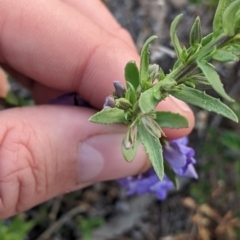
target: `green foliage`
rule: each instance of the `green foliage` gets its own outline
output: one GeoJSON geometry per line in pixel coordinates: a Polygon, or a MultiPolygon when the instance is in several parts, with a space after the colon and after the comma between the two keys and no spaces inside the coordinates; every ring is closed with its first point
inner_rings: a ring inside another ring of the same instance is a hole
{"type": "Polygon", "coordinates": [[[0,239],[9,240],[24,240],[28,232],[32,229],[35,224],[34,221],[28,221],[30,222],[25,221],[20,215],[8,220],[10,221],[9,224],[3,221],[0,222],[0,239]]]}
{"type": "Polygon", "coordinates": [[[148,80],[149,76],[149,46],[152,41],[157,38],[157,36],[153,36],[146,40],[145,44],[144,44],[141,52],[140,69],[140,83],[143,88],[144,88],[148,80]]]}
{"type": "Polygon", "coordinates": [[[206,139],[200,143],[200,150],[202,161],[200,169],[201,169],[201,179],[198,183],[194,183],[190,185],[190,195],[196,199],[199,204],[215,202],[215,205],[220,204],[221,207],[225,208],[228,204],[228,193],[233,197],[239,201],[240,197],[240,136],[235,132],[230,130],[226,130],[220,129],[218,130],[208,129],[206,139]],[[222,193],[221,197],[219,196],[214,200],[213,194],[219,186],[217,185],[222,182],[226,184],[222,193]]]}
{"type": "Polygon", "coordinates": [[[190,87],[183,86],[179,89],[175,89],[171,91],[171,94],[177,98],[178,98],[184,101],[202,108],[222,115],[238,123],[238,119],[234,112],[228,107],[224,104],[218,99],[216,99],[210,96],[205,93],[190,87]]]}
{"type": "Polygon", "coordinates": [[[220,78],[214,67],[210,62],[212,59],[224,62],[238,60],[240,53],[240,29],[238,25],[240,17],[240,0],[231,1],[229,0],[220,0],[213,22],[213,32],[203,38],[201,28],[201,22],[199,16],[195,20],[189,34],[189,49],[185,46],[181,46],[177,34],[177,29],[183,16],[182,14],[178,15],[171,24],[170,31],[170,36],[178,59],[174,65],[173,70],[168,73],[164,73],[162,69],[156,64],[149,64],[149,52],[150,44],[157,36],[153,36],[146,40],[141,52],[140,66],[139,70],[133,61],[128,62],[125,68],[126,89],[121,82],[114,82],[114,86],[115,90],[112,97],[107,97],[112,99],[114,107],[107,105],[108,109],[105,109],[91,117],[90,121],[104,124],[117,123],[125,123],[128,127],[127,133],[122,144],[122,151],[123,155],[128,162],[133,160],[138,148],[139,142],[143,145],[156,172],[161,180],[164,175],[164,171],[162,153],[162,148],[160,143],[160,139],[165,136],[162,130],[163,127],[172,128],[183,128],[188,126],[187,120],[178,114],[167,112],[155,112],[156,106],[170,94],[179,99],[207,110],[220,114],[238,123],[238,118],[234,112],[226,105],[218,99],[206,94],[206,93],[196,89],[199,85],[206,85],[210,86],[223,98],[229,101],[234,101],[227,94],[224,89],[220,78]]]}
{"type": "Polygon", "coordinates": [[[162,151],[162,147],[160,143],[159,139],[158,139],[150,134],[148,130],[147,132],[143,124],[140,123],[138,126],[139,134],[141,141],[148,155],[154,169],[160,180],[162,180],[164,175],[164,169],[162,151]]]}
{"type": "Polygon", "coordinates": [[[116,108],[107,108],[109,109],[104,109],[91,117],[90,120],[92,122],[97,122],[95,123],[101,122],[102,124],[106,124],[121,123],[125,121],[124,111],[122,109],[116,108]]]}
{"type": "Polygon", "coordinates": [[[160,126],[166,128],[173,128],[177,129],[181,128],[185,128],[189,127],[189,124],[187,119],[181,115],[176,113],[160,111],[156,111],[155,114],[156,114],[155,119],[155,120],[159,125],[160,126]]]}
{"type": "Polygon", "coordinates": [[[240,155],[240,135],[234,132],[230,131],[224,131],[221,135],[221,141],[223,145],[230,149],[239,153],[240,155]]]}
{"type": "Polygon", "coordinates": [[[219,1],[220,0],[189,0],[190,5],[191,4],[195,4],[200,5],[201,4],[202,5],[203,4],[209,6],[213,6],[213,7],[217,6],[217,5],[219,1]]]}
{"type": "Polygon", "coordinates": [[[81,219],[78,221],[78,225],[82,234],[83,238],[83,240],[91,240],[92,238],[92,231],[96,228],[102,226],[104,223],[104,219],[99,217],[93,217],[95,218],[85,219],[81,219]]]}
{"type": "Polygon", "coordinates": [[[137,89],[139,85],[140,81],[139,76],[139,72],[135,62],[133,61],[129,61],[131,62],[128,62],[125,68],[125,78],[127,82],[131,84],[134,88],[135,89],[137,89]]]}
{"type": "Polygon", "coordinates": [[[177,28],[183,16],[183,14],[181,14],[177,16],[172,23],[170,29],[170,34],[171,40],[173,44],[174,48],[178,58],[181,60],[182,54],[182,49],[180,45],[179,40],[177,36],[177,28]]]}
{"type": "Polygon", "coordinates": [[[34,105],[34,101],[31,99],[27,100],[22,98],[23,97],[17,96],[12,92],[10,91],[6,97],[5,99],[6,103],[7,103],[13,106],[19,106],[19,107],[23,106],[27,106],[34,105]]]}
{"type": "Polygon", "coordinates": [[[229,101],[235,101],[229,97],[226,93],[224,89],[219,76],[215,70],[212,66],[205,62],[200,62],[199,60],[198,65],[198,66],[201,70],[212,87],[218,94],[224,98],[229,101]]]}

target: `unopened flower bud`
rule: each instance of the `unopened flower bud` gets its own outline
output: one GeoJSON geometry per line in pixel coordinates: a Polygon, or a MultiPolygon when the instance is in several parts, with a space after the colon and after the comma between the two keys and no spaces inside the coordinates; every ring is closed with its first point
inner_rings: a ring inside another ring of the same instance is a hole
{"type": "Polygon", "coordinates": [[[116,96],[116,97],[121,98],[125,96],[125,91],[126,91],[124,86],[121,82],[117,81],[113,81],[114,89],[115,87],[115,92],[114,92],[116,96]]]}
{"type": "Polygon", "coordinates": [[[158,79],[159,73],[159,65],[155,64],[153,64],[149,66],[149,75],[152,81],[153,82],[157,77],[158,79]]]}
{"type": "Polygon", "coordinates": [[[108,108],[112,108],[115,107],[115,101],[113,97],[112,96],[108,96],[107,98],[106,96],[105,102],[103,107],[104,109],[108,108]]]}
{"type": "Polygon", "coordinates": [[[137,127],[134,125],[133,127],[129,128],[124,138],[122,143],[124,147],[126,150],[131,149],[134,145],[137,139],[137,127]]]}
{"type": "Polygon", "coordinates": [[[128,110],[132,105],[131,104],[127,99],[123,98],[118,98],[120,99],[116,99],[116,106],[121,109],[126,110],[128,110]]]}
{"type": "Polygon", "coordinates": [[[152,117],[147,116],[143,116],[141,119],[142,122],[146,130],[153,136],[159,138],[161,138],[163,132],[161,128],[158,123],[151,118],[152,117]]]}

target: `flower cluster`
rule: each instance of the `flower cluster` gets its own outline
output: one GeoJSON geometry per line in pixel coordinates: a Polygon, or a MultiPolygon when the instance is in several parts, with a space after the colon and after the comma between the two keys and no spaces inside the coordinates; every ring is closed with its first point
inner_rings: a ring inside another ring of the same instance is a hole
{"type": "MultiPolygon", "coordinates": [[[[177,175],[185,177],[193,178],[197,179],[198,176],[193,165],[197,162],[194,158],[194,154],[195,154],[193,149],[187,146],[189,140],[185,137],[179,139],[168,142],[164,147],[163,151],[163,155],[165,160],[170,165],[172,169],[177,175]]],[[[152,167],[151,169],[144,173],[134,177],[130,177],[124,178],[119,180],[120,185],[126,188],[128,195],[149,193],[148,192],[156,194],[157,198],[163,201],[167,196],[167,192],[174,189],[174,183],[168,178],[166,174],[161,182],[152,167]]]]}

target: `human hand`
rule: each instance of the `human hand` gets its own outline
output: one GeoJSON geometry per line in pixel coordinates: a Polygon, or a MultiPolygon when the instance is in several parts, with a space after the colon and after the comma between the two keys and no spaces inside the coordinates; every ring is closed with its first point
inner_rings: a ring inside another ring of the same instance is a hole
{"type": "MultiPolygon", "coordinates": [[[[0,218],[6,218],[30,208],[35,205],[58,195],[85,187],[98,181],[114,179],[137,174],[149,168],[149,162],[143,150],[139,149],[136,159],[131,163],[127,163],[123,159],[120,147],[124,133],[125,127],[120,125],[104,126],[91,123],[87,120],[96,111],[92,109],[50,105],[43,105],[62,93],[71,92],[76,92],[98,110],[102,107],[106,96],[111,93],[113,80],[124,81],[123,70],[126,63],[130,60],[139,61],[139,57],[129,34],[118,25],[100,1],[94,0],[83,1],[73,0],[43,0],[27,1],[0,0],[0,65],[9,72],[20,82],[30,89],[39,106],[10,109],[1,112],[0,125],[0,218]]],[[[194,119],[192,112],[185,104],[173,98],[169,98],[157,107],[162,109],[180,113],[188,118],[190,125],[189,129],[173,130],[164,130],[169,139],[181,137],[189,133],[193,127],[194,119]]]]}

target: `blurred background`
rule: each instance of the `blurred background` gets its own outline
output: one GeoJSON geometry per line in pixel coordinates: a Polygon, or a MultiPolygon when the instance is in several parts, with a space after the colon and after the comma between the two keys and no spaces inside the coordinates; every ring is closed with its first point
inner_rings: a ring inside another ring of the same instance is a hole
{"type": "MultiPolygon", "coordinates": [[[[17,216],[0,222],[0,239],[5,240],[118,240],[232,240],[240,239],[240,125],[232,122],[217,115],[193,107],[196,117],[196,126],[190,137],[190,145],[196,150],[197,168],[199,175],[199,181],[181,179],[181,185],[178,191],[171,192],[166,200],[161,202],[151,195],[128,197],[116,182],[103,182],[77,192],[58,197],[17,216]]],[[[145,41],[151,34],[160,37],[151,44],[151,61],[159,64],[166,73],[173,67],[175,56],[169,35],[169,27],[176,14],[184,13],[183,25],[181,23],[178,32],[180,40],[183,45],[188,46],[188,40],[189,32],[196,16],[200,16],[202,23],[202,31],[205,36],[211,31],[211,25],[213,16],[218,0],[121,0],[117,1],[109,0],[103,0],[105,4],[122,26],[130,32],[139,51],[145,41]]],[[[223,82],[226,90],[236,101],[230,105],[240,119],[240,63],[229,63],[227,64],[215,64],[223,82]]],[[[9,79],[10,83],[10,91],[7,96],[3,92],[0,102],[1,109],[17,106],[21,106],[35,104],[28,92],[20,87],[13,79],[9,79]]]]}

